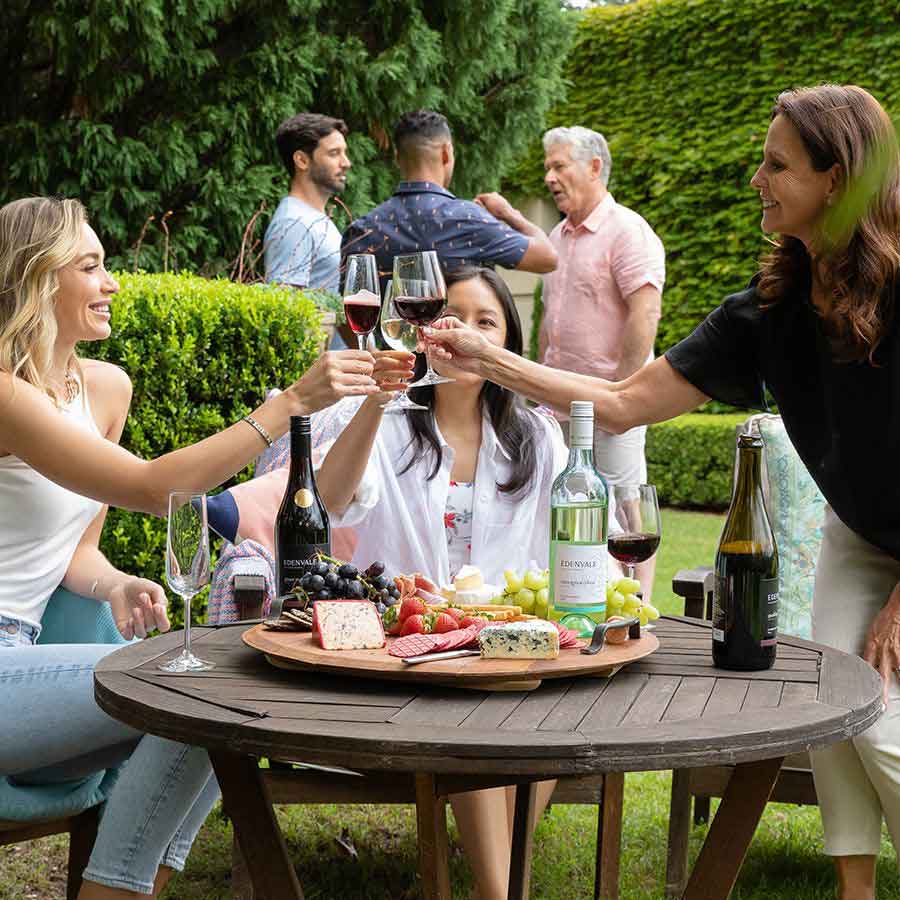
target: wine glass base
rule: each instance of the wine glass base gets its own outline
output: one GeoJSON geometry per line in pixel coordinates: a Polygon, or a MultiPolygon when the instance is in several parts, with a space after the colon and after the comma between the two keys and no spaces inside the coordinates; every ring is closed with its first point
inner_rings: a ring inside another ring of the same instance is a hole
{"type": "Polygon", "coordinates": [[[158,665],[158,669],[164,672],[171,673],[179,673],[211,670],[215,667],[214,663],[203,660],[188,652],[182,651],[177,657],[167,663],[158,665]]]}
{"type": "Polygon", "coordinates": [[[405,393],[380,406],[385,414],[404,413],[413,410],[422,410],[427,411],[429,407],[413,402],[405,393]]]}
{"type": "Polygon", "coordinates": [[[407,389],[422,387],[455,382],[456,379],[436,374],[430,374],[426,372],[424,376],[415,382],[408,385],[407,389]]]}

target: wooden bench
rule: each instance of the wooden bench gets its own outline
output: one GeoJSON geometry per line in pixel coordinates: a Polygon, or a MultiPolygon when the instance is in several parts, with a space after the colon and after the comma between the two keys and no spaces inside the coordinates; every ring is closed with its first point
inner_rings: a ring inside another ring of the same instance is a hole
{"type": "Polygon", "coordinates": [[[41,822],[26,823],[0,820],[0,846],[5,846],[56,834],[69,833],[69,842],[66,891],[66,900],[76,900],[82,881],[82,874],[88,863],[96,836],[99,819],[99,807],[93,807],[78,815],[41,822]]]}

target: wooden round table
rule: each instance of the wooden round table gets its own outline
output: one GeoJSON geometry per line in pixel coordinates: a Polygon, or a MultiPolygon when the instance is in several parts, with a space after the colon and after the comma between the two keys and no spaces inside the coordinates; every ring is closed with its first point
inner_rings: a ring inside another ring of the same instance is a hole
{"type": "Polygon", "coordinates": [[[577,678],[546,682],[532,692],[488,692],[421,686],[414,679],[404,683],[316,675],[278,670],[240,640],[244,625],[194,630],[197,652],[217,665],[209,672],[171,676],[156,668],[179,650],[180,631],[123,647],[100,662],[95,673],[95,694],[101,709],[133,727],[178,741],[207,746],[259,899],[303,898],[256,761],[262,756],[378,772],[410,772],[415,776],[420,840],[431,860],[422,860],[425,897],[449,899],[444,811],[442,796],[466,788],[518,784],[509,898],[528,897],[531,844],[527,828],[537,781],[558,776],[732,764],[736,766],[683,896],[707,900],[727,898],[785,756],[847,739],[869,727],[882,712],[879,676],[860,659],[800,639],[780,639],[776,664],[770,671],[750,673],[728,672],[712,668],[709,622],[668,616],[658,622],[659,651],[607,678],[577,678]]]}

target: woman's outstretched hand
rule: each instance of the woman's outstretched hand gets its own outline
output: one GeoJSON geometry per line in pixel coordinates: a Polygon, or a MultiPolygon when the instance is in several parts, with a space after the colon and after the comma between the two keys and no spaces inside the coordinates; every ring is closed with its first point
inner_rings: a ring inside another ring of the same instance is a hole
{"type": "Polygon", "coordinates": [[[325,352],[292,387],[298,399],[309,414],[330,406],[347,396],[375,394],[380,390],[372,376],[375,360],[369,352],[357,350],[325,352]]]}
{"type": "Polygon", "coordinates": [[[109,590],[108,598],[116,625],[119,631],[126,640],[131,640],[135,637],[144,638],[153,630],[168,631],[171,626],[167,611],[167,599],[162,587],[154,582],[143,578],[125,576],[109,590]]]}
{"type": "Polygon", "coordinates": [[[484,364],[498,348],[489,342],[481,332],[468,326],[455,316],[447,315],[435,321],[431,327],[423,328],[424,345],[434,361],[444,361],[463,371],[484,375],[484,364]]]}
{"type": "Polygon", "coordinates": [[[378,351],[374,352],[375,362],[373,372],[373,378],[382,393],[387,394],[404,390],[412,377],[416,358],[414,354],[403,350],[398,351],[378,351]]]}
{"type": "Polygon", "coordinates": [[[870,627],[863,656],[865,660],[879,672],[883,679],[885,704],[887,703],[889,686],[892,677],[898,677],[897,669],[900,665],[900,582],[894,588],[886,604],[875,618],[870,627]]]}

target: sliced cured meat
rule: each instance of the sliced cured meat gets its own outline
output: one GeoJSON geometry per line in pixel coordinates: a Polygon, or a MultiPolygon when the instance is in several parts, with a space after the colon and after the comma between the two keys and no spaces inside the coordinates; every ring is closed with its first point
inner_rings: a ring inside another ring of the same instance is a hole
{"type": "Polygon", "coordinates": [[[398,638],[392,642],[388,650],[389,654],[402,658],[420,655],[443,649],[449,636],[456,632],[450,632],[445,634],[411,634],[398,638]]]}

